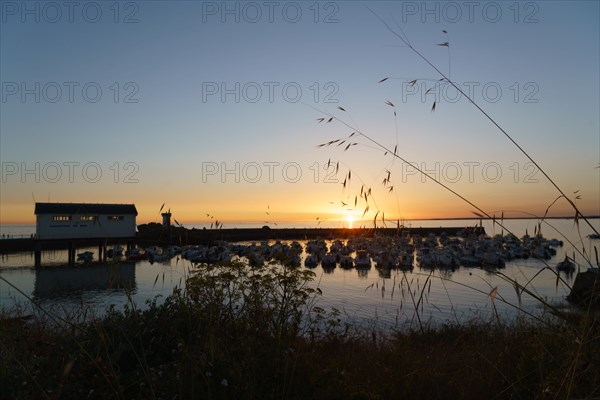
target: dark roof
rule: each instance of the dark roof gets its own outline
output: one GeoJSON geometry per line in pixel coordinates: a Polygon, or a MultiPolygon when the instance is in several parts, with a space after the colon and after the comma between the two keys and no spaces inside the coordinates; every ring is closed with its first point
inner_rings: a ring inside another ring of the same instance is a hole
{"type": "Polygon", "coordinates": [[[134,204],[101,204],[79,203],[35,203],[35,214],[87,214],[134,215],[138,214],[134,204]]]}

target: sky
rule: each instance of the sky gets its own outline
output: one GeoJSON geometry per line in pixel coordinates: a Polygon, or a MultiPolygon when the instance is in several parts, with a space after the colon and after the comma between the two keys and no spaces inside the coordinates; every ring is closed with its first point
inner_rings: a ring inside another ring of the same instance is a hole
{"type": "MultiPolygon", "coordinates": [[[[162,204],[182,224],[217,219],[221,221],[306,221],[386,218],[401,219],[473,217],[474,207],[418,172],[415,166],[485,211],[493,213],[510,210],[541,215],[559,195],[542,170],[588,215],[600,215],[600,60],[599,3],[594,1],[480,2],[284,2],[108,1],[82,2],[0,1],[0,157],[2,165],[0,224],[33,223],[34,202],[135,203],[139,222],[158,221],[162,204]],[[484,115],[402,40],[399,35],[469,96],[535,160],[536,166],[484,115]],[[332,146],[317,146],[338,139],[332,146]]],[[[550,215],[574,215],[566,201],[558,200],[550,209],[550,215]]]]}

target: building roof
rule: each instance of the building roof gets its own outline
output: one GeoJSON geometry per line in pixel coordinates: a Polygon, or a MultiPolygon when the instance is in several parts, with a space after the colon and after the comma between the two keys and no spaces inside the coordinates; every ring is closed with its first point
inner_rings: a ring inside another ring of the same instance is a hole
{"type": "Polygon", "coordinates": [[[35,203],[35,215],[44,214],[95,214],[126,215],[137,215],[138,214],[134,204],[102,204],[80,203],[35,203]]]}

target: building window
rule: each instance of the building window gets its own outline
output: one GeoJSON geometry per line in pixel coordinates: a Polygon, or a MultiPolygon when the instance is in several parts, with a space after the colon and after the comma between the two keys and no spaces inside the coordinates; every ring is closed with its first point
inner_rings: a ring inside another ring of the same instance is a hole
{"type": "Polygon", "coordinates": [[[108,216],[108,220],[111,221],[120,221],[124,220],[124,216],[108,216]]]}
{"type": "Polygon", "coordinates": [[[80,220],[83,221],[96,221],[98,218],[98,216],[92,216],[84,215],[86,216],[81,216],[80,220]]]}
{"type": "Polygon", "coordinates": [[[58,216],[53,216],[53,221],[71,221],[71,216],[60,215],[58,216]]]}

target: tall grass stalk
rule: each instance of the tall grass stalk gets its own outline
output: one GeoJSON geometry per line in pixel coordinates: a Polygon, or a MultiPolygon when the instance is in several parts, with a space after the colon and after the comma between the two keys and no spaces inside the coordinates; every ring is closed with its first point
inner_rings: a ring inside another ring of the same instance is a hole
{"type": "MultiPolygon", "coordinates": [[[[574,220],[582,243],[581,234],[579,230],[579,221],[583,220],[597,235],[597,230],[581,212],[574,202],[530,155],[501,125],[454,82],[417,49],[410,42],[400,26],[396,23],[398,30],[394,30],[381,16],[372,10],[369,6],[365,6],[379,21],[409,49],[441,76],[440,80],[448,83],[453,87],[463,96],[481,113],[523,154],[539,169],[560,195],[549,204],[542,217],[536,216],[540,221],[536,234],[541,235],[541,224],[546,223],[561,235],[583,259],[590,268],[594,265],[584,246],[581,250],[564,235],[545,220],[549,211],[560,199],[565,199],[575,212],[574,220]]],[[[495,216],[495,212],[489,212],[483,209],[474,202],[415,165],[410,164],[407,159],[397,152],[398,145],[392,150],[360,129],[350,116],[352,123],[346,122],[343,118],[328,112],[323,111],[311,105],[305,104],[328,118],[318,118],[318,122],[331,122],[335,120],[353,131],[349,136],[320,144],[318,147],[325,147],[345,145],[344,151],[357,144],[353,136],[362,137],[369,143],[382,151],[385,155],[389,153],[392,157],[412,166],[423,176],[434,182],[476,210],[475,214],[482,218],[486,218],[492,221],[494,225],[498,224],[504,231],[515,236],[504,224],[503,216],[504,210],[500,222],[495,216]]],[[[543,259],[539,260],[546,266],[523,285],[516,280],[500,272],[496,272],[497,276],[511,284],[515,289],[519,302],[517,309],[521,311],[521,296],[524,292],[537,300],[554,314],[568,322],[568,315],[548,302],[529,288],[535,278],[546,269],[556,275],[556,286],[561,282],[568,287],[568,283],[543,259]]],[[[411,296],[421,331],[423,327],[419,314],[418,307],[423,299],[423,290],[422,290],[416,303],[414,296],[411,296]]],[[[370,188],[364,196],[365,206],[365,214],[369,211],[368,194],[372,196],[370,188]]],[[[351,172],[348,172],[343,184],[344,189],[351,177],[351,172]]],[[[384,179],[384,186],[390,183],[390,171],[386,169],[388,177],[384,179]]],[[[373,222],[375,228],[377,217],[381,210],[378,209],[373,222]]],[[[345,108],[338,106],[338,110],[348,115],[345,108]]],[[[387,105],[396,108],[392,102],[386,101],[387,105]]],[[[363,199],[363,185],[360,198],[363,199]]],[[[435,101],[431,110],[435,110],[435,101]]],[[[336,174],[339,167],[339,161],[336,168],[336,174]]],[[[389,79],[383,78],[380,83],[389,79]]],[[[395,121],[397,115],[394,110],[395,121]]],[[[494,309],[496,305],[492,302],[494,309]]],[[[446,45],[449,49],[448,41],[446,45]]]]}

